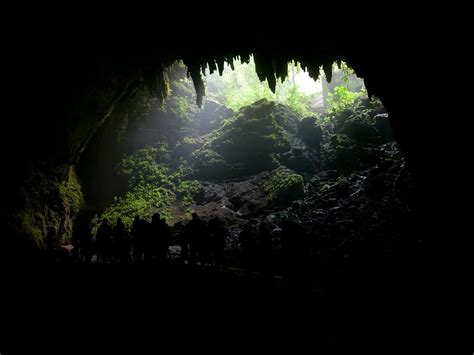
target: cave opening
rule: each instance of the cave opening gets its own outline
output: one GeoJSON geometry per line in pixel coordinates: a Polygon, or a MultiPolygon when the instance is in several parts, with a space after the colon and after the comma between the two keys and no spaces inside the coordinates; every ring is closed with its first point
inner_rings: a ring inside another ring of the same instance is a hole
{"type": "Polygon", "coordinates": [[[271,280],[287,280],[295,276],[289,259],[299,260],[297,274],[304,275],[306,286],[310,288],[322,278],[328,279],[333,271],[367,274],[384,272],[403,273],[410,261],[398,254],[407,247],[406,230],[414,217],[411,199],[413,182],[390,126],[389,117],[382,103],[375,97],[369,97],[363,81],[342,61],[332,64],[331,71],[319,69],[316,76],[295,60],[287,64],[288,77],[271,86],[258,77],[253,56],[224,65],[211,74],[209,66],[203,67],[205,93],[201,107],[197,107],[195,86],[183,62],[175,62],[167,71],[169,82],[169,96],[162,102],[144,87],[139,87],[118,106],[86,147],[74,171],[81,183],[84,200],[71,232],[65,241],[78,251],[74,262],[117,264],[146,264],[167,261],[212,266],[220,270],[249,270],[256,277],[264,277],[271,263],[271,280]],[[123,223],[125,256],[120,257],[111,249],[105,258],[97,248],[97,235],[103,218],[108,220],[110,239],[119,218],[123,223]],[[148,261],[140,241],[151,227],[154,213],[159,213],[167,240],[166,256],[150,255],[148,261]],[[202,246],[193,245],[190,229],[193,212],[204,227],[202,246]],[[225,235],[220,252],[215,251],[213,230],[217,225],[225,235]],[[84,233],[92,238],[82,242],[86,247],[82,254],[80,244],[84,233]]]}
{"type": "MultiPolygon", "coordinates": [[[[209,302],[233,304],[226,311],[236,310],[243,301],[231,296],[246,294],[250,303],[255,301],[254,294],[264,295],[256,304],[277,306],[270,313],[278,316],[286,306],[310,313],[333,327],[321,331],[331,339],[338,333],[338,315],[375,304],[374,310],[396,311],[399,300],[411,301],[429,292],[424,277],[431,272],[427,244],[444,224],[431,222],[448,210],[439,197],[447,188],[438,189],[438,137],[429,133],[437,113],[433,107],[419,104],[421,95],[404,81],[414,60],[407,60],[402,44],[374,46],[372,41],[362,41],[362,49],[343,40],[320,40],[302,35],[295,45],[284,39],[218,48],[203,47],[146,49],[100,55],[93,52],[61,57],[45,81],[56,90],[39,96],[45,108],[44,119],[27,121],[10,120],[6,148],[16,147],[11,141],[21,142],[26,148],[6,158],[13,174],[8,175],[2,202],[2,259],[12,272],[7,287],[16,310],[34,313],[37,303],[64,309],[94,302],[97,315],[117,300],[109,311],[113,318],[121,308],[157,315],[164,309],[148,307],[165,294],[204,298],[209,302]],[[185,227],[194,211],[206,222],[217,214],[227,230],[224,258],[227,264],[201,267],[208,251],[196,251],[196,268],[180,260],[179,242],[169,246],[164,266],[159,255],[152,256],[152,262],[134,262],[133,237],[124,261],[110,259],[98,263],[93,238],[84,241],[86,249],[83,258],[74,236],[96,230],[105,215],[113,226],[118,217],[123,218],[128,234],[136,214],[147,220],[158,210],[179,237],[180,219],[185,227]],[[296,58],[294,83],[300,69],[312,78],[332,75],[325,101],[321,81],[309,108],[304,105],[307,89],[281,88],[293,80],[293,71],[282,67],[296,58]],[[264,97],[256,97],[244,91],[226,96],[218,88],[242,88],[238,78],[227,77],[232,58],[234,67],[252,65],[264,97]],[[370,100],[338,79],[338,57],[347,62],[363,80],[370,100]],[[182,59],[181,69],[174,71],[170,64],[182,59]],[[224,72],[220,82],[212,79],[222,67],[224,72]],[[271,242],[261,238],[269,228],[271,242]],[[288,302],[286,291],[298,297],[288,302]],[[54,91],[54,100],[43,99],[54,91]],[[242,242],[248,243],[243,254],[242,242]]],[[[351,326],[365,313],[362,309],[351,326]]]]}

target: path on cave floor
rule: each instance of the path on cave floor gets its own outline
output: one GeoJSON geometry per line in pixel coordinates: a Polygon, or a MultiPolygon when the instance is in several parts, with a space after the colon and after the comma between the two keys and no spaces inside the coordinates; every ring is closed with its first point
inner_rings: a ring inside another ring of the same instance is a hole
{"type": "MultiPolygon", "coordinates": [[[[131,273],[138,274],[142,272],[151,273],[175,275],[179,278],[181,277],[186,280],[193,277],[208,279],[214,279],[220,281],[240,284],[253,285],[258,287],[262,286],[276,290],[288,290],[293,289],[290,280],[285,276],[275,273],[270,279],[265,280],[264,275],[259,271],[247,269],[238,265],[228,265],[225,267],[214,267],[202,266],[198,260],[194,266],[187,263],[183,264],[180,258],[180,247],[176,245],[172,245],[169,249],[169,259],[165,264],[155,263],[150,264],[140,263],[133,263],[124,265],[116,264],[103,264],[97,263],[97,255],[93,254],[91,263],[87,264],[80,263],[74,264],[92,268],[107,269],[112,273],[115,268],[117,273],[125,268],[129,269],[131,273]]],[[[321,295],[325,293],[318,280],[312,280],[309,284],[309,292],[321,295]]]]}

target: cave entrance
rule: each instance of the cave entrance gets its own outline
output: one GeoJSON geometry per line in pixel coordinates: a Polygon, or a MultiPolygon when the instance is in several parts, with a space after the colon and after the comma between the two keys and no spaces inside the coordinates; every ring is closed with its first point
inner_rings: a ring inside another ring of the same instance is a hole
{"type": "MultiPolygon", "coordinates": [[[[363,265],[375,265],[373,254],[380,258],[386,251],[386,236],[389,228],[395,239],[401,232],[391,228],[409,213],[410,180],[391,131],[386,111],[378,99],[368,97],[363,83],[344,62],[333,66],[331,82],[327,82],[325,72],[321,70],[319,79],[314,81],[299,63],[289,63],[288,80],[275,84],[274,92],[256,75],[254,59],[250,56],[247,61],[223,68],[223,72],[206,73],[204,84],[207,92],[201,108],[195,104],[196,93],[183,63],[175,63],[169,71],[170,95],[162,104],[145,89],[138,89],[121,103],[86,149],[78,167],[88,208],[83,223],[90,223],[95,234],[102,218],[107,218],[113,226],[120,217],[127,231],[132,231],[135,215],[151,222],[153,214],[159,212],[171,229],[177,246],[193,211],[207,223],[217,217],[227,229],[226,256],[231,263],[242,266],[242,238],[247,232],[251,248],[258,248],[259,227],[268,228],[280,267],[284,270],[282,258],[289,242],[285,240],[285,228],[304,230],[305,237],[296,243],[296,248],[305,249],[322,264],[335,263],[346,265],[352,259],[364,260],[363,265]]],[[[176,259],[183,248],[172,246],[170,251],[176,259]]],[[[256,257],[252,267],[261,268],[256,257]]]]}

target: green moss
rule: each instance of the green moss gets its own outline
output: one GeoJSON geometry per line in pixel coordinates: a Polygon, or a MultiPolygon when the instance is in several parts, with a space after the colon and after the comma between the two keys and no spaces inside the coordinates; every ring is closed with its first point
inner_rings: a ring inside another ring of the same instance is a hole
{"type": "Polygon", "coordinates": [[[220,128],[214,131],[205,138],[207,142],[200,151],[195,154],[197,170],[209,170],[209,166],[226,170],[224,165],[228,164],[235,168],[234,173],[240,175],[248,175],[274,169],[281,164],[275,159],[275,155],[291,150],[290,133],[295,131],[300,117],[283,105],[263,99],[258,101],[251,105],[243,108],[232,117],[224,121],[220,128]]]}
{"type": "Polygon", "coordinates": [[[270,180],[264,183],[263,188],[269,199],[275,203],[280,204],[284,204],[303,197],[304,195],[304,180],[302,176],[294,173],[286,169],[277,169],[270,180]]]}
{"type": "Polygon", "coordinates": [[[102,213],[102,218],[108,218],[113,224],[120,216],[127,227],[131,226],[135,215],[150,219],[153,214],[158,212],[169,222],[174,220],[176,211],[174,207],[181,204],[185,209],[189,209],[194,201],[202,195],[203,191],[202,187],[197,181],[185,179],[190,175],[190,167],[183,163],[176,167],[171,167],[166,164],[156,162],[163,158],[164,145],[157,148],[147,147],[125,157],[119,165],[118,173],[128,179],[129,191],[122,196],[116,197],[113,203],[102,213]]]}
{"type": "Polygon", "coordinates": [[[62,198],[67,205],[70,209],[72,215],[76,215],[80,210],[83,203],[83,196],[80,183],[79,182],[76,174],[74,168],[70,168],[68,179],[59,185],[59,191],[62,198]]]}
{"type": "Polygon", "coordinates": [[[201,184],[196,180],[189,180],[181,182],[177,189],[178,196],[182,201],[184,207],[187,213],[189,213],[192,205],[195,200],[199,200],[203,198],[204,194],[204,190],[201,184]]]}
{"type": "Polygon", "coordinates": [[[114,203],[102,214],[102,218],[107,218],[113,224],[115,224],[118,218],[122,218],[125,225],[129,228],[132,226],[134,215],[139,215],[143,218],[150,219],[153,214],[158,212],[168,221],[172,218],[171,211],[171,206],[175,203],[176,197],[173,191],[168,189],[146,184],[145,185],[137,186],[132,190],[126,193],[124,196],[116,198],[114,203]]]}

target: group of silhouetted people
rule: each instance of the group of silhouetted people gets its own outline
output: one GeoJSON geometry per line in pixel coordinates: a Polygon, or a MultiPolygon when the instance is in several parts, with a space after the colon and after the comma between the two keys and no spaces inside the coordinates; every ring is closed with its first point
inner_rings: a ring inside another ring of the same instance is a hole
{"type": "MultiPolygon", "coordinates": [[[[91,229],[83,226],[77,229],[73,241],[74,247],[73,251],[75,259],[83,263],[90,263],[95,250],[97,263],[129,264],[134,263],[162,263],[170,259],[170,245],[180,245],[179,259],[182,263],[192,265],[200,265],[204,267],[227,267],[227,261],[224,252],[228,238],[229,232],[220,218],[214,217],[207,222],[194,213],[191,220],[186,224],[179,222],[172,229],[160,214],[155,213],[150,223],[139,216],[135,216],[130,232],[119,217],[113,227],[107,219],[103,219],[96,232],[95,244],[91,229]]],[[[254,221],[250,221],[243,225],[238,236],[240,247],[237,263],[246,270],[258,270],[266,280],[272,278],[277,264],[279,270],[287,273],[288,277],[296,282],[300,282],[307,278],[306,273],[308,269],[311,256],[307,236],[302,225],[292,219],[288,218],[281,222],[278,257],[275,257],[274,233],[271,229],[269,224],[263,221],[258,224],[254,221]]]]}
{"type": "Polygon", "coordinates": [[[183,261],[193,265],[198,262],[203,266],[213,266],[220,267],[225,266],[224,251],[228,232],[223,223],[219,218],[215,217],[207,223],[194,212],[192,218],[184,228],[178,237],[178,243],[181,247],[181,257],[183,261]]]}
{"type": "Polygon", "coordinates": [[[98,263],[116,263],[121,264],[138,263],[163,262],[170,258],[169,247],[174,244],[180,245],[181,249],[180,258],[185,263],[194,264],[198,263],[203,266],[225,266],[224,250],[228,232],[220,218],[215,217],[207,223],[194,213],[192,215],[192,220],[185,225],[180,222],[175,227],[175,234],[160,213],[154,213],[151,223],[137,215],[134,219],[130,232],[129,232],[120,217],[114,226],[110,225],[108,219],[103,219],[96,232],[95,243],[92,232],[85,224],[78,226],[73,239],[73,254],[75,259],[83,263],[90,263],[95,250],[98,263]]]}
{"type": "Polygon", "coordinates": [[[152,222],[142,219],[137,215],[134,219],[130,233],[120,217],[114,227],[110,226],[108,220],[104,219],[98,229],[96,235],[96,241],[95,246],[98,263],[118,263],[122,264],[148,262],[153,260],[162,262],[168,259],[168,251],[171,240],[171,229],[158,212],[152,216],[152,222]]]}

